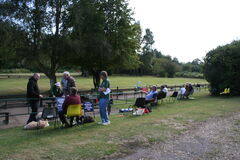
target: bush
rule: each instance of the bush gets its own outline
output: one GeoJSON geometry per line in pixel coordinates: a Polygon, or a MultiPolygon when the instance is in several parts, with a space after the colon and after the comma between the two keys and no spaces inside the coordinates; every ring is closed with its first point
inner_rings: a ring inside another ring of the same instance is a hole
{"type": "Polygon", "coordinates": [[[31,73],[31,71],[26,69],[22,69],[24,68],[20,69],[2,69],[1,68],[0,73],[31,73]]]}
{"type": "Polygon", "coordinates": [[[223,92],[225,88],[230,88],[231,90],[231,95],[240,95],[240,71],[239,73],[240,65],[240,41],[235,41],[230,44],[224,45],[226,46],[221,46],[213,50],[208,53],[207,54],[205,58],[204,72],[206,79],[210,84],[211,88],[211,93],[215,95],[219,95],[219,93],[223,92]]]}
{"type": "Polygon", "coordinates": [[[190,78],[198,78],[203,79],[204,77],[205,76],[201,73],[195,72],[178,72],[174,75],[177,77],[190,78]]]}

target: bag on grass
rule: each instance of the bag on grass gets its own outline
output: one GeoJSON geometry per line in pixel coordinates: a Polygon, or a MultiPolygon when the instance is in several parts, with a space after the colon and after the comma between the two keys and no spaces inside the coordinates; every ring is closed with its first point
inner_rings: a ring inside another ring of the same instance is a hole
{"type": "Polygon", "coordinates": [[[119,113],[123,113],[132,112],[133,110],[133,108],[128,108],[124,109],[120,109],[119,112],[119,113]]]}
{"type": "Polygon", "coordinates": [[[90,123],[95,122],[94,118],[90,116],[84,116],[84,123],[90,123]]]}
{"type": "Polygon", "coordinates": [[[150,112],[146,107],[144,110],[144,113],[148,114],[150,112]]]}
{"type": "Polygon", "coordinates": [[[140,116],[144,114],[144,110],[146,109],[138,108],[137,109],[133,114],[133,115],[138,116],[140,116]]]}

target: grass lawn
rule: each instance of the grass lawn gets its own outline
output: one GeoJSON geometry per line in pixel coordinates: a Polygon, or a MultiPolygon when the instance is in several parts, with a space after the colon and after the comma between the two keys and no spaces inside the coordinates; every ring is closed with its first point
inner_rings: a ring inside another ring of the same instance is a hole
{"type": "MultiPolygon", "coordinates": [[[[198,79],[178,78],[163,78],[147,76],[137,76],[139,77],[133,76],[110,76],[109,78],[111,82],[111,87],[116,89],[117,85],[120,89],[123,88],[133,88],[136,83],[137,85],[138,81],[141,81],[142,86],[151,85],[159,85],[163,84],[174,85],[183,84],[187,82],[196,83],[208,83],[204,80],[202,79],[198,79]]],[[[0,95],[19,95],[24,94],[25,96],[27,81],[29,80],[25,79],[0,79],[0,95]]],[[[88,90],[92,88],[93,88],[93,83],[92,78],[77,78],[76,81],[77,83],[77,87],[81,90],[88,90]]],[[[39,85],[42,92],[48,91],[49,87],[49,80],[45,78],[44,78],[40,80],[39,81],[39,85]]],[[[60,79],[57,80],[60,81],[60,79]]]]}
{"type": "Polygon", "coordinates": [[[92,159],[104,157],[108,159],[112,159],[122,155],[131,153],[138,147],[146,147],[154,143],[159,143],[166,140],[173,135],[177,135],[187,130],[189,126],[195,122],[201,122],[215,116],[222,116],[226,114],[239,111],[240,107],[240,97],[231,98],[215,97],[210,97],[207,92],[195,93],[195,100],[189,100],[172,103],[166,103],[159,106],[153,110],[150,114],[138,117],[129,116],[121,117],[118,115],[114,115],[110,117],[112,124],[108,126],[101,126],[96,123],[86,124],[85,125],[68,129],[54,129],[50,127],[43,130],[35,131],[25,131],[20,127],[9,129],[4,129],[0,130],[0,159],[27,160],[52,159],[50,160],[77,159],[92,159]]]}

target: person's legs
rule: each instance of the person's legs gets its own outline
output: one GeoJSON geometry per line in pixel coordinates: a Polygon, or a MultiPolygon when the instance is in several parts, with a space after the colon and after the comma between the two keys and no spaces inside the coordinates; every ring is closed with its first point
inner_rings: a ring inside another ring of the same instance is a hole
{"type": "Polygon", "coordinates": [[[104,114],[104,99],[100,99],[99,102],[99,108],[100,116],[102,123],[105,123],[104,114]]]}
{"type": "Polygon", "coordinates": [[[60,113],[59,111],[59,116],[60,120],[62,123],[63,124],[68,125],[67,120],[66,122],[66,118],[62,110],[60,113]]]}
{"type": "Polygon", "coordinates": [[[70,126],[73,126],[74,116],[73,116],[71,117],[70,118],[70,126]]]}
{"type": "Polygon", "coordinates": [[[102,122],[104,123],[108,123],[109,121],[107,109],[109,100],[105,98],[103,99],[101,99],[101,109],[102,115],[101,119],[102,117],[102,122]]]}
{"type": "Polygon", "coordinates": [[[100,99],[99,103],[100,115],[102,122],[103,123],[108,123],[109,122],[107,109],[109,100],[105,98],[101,98],[103,99],[100,99]]]}
{"type": "Polygon", "coordinates": [[[82,116],[76,116],[76,121],[78,125],[82,124],[82,116]]]}
{"type": "Polygon", "coordinates": [[[27,124],[33,121],[37,121],[36,117],[38,110],[38,105],[39,101],[29,101],[29,105],[30,105],[32,111],[27,122],[27,124]]]}

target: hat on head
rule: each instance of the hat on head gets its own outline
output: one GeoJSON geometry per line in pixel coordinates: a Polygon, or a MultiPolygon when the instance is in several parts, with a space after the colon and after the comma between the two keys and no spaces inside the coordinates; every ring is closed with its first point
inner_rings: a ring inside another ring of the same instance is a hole
{"type": "Polygon", "coordinates": [[[55,83],[55,86],[61,87],[61,83],[60,82],[56,82],[58,83],[55,83]]]}
{"type": "Polygon", "coordinates": [[[64,75],[69,75],[71,74],[67,71],[63,72],[64,75]]]}

